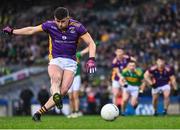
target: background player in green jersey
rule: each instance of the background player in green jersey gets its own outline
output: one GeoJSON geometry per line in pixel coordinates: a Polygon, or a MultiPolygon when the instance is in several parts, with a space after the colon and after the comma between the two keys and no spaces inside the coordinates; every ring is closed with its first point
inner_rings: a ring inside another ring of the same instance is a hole
{"type": "MultiPolygon", "coordinates": [[[[82,56],[83,56],[89,52],[89,48],[88,47],[86,48],[81,51],[76,53],[77,65],[76,73],[72,84],[69,90],[68,89],[69,101],[71,112],[67,117],[68,118],[76,118],[80,116],[82,116],[82,114],[79,110],[80,101],[79,100],[79,92],[81,84],[81,63],[80,63],[82,56]]],[[[96,41],[95,43],[97,48],[98,45],[99,47],[99,42],[96,41]]]]}
{"type": "Polygon", "coordinates": [[[125,115],[125,109],[126,105],[129,100],[129,98],[130,100],[131,98],[130,103],[133,107],[135,110],[138,104],[138,95],[140,90],[144,90],[145,87],[144,76],[143,76],[144,74],[141,68],[136,67],[136,62],[134,61],[130,61],[125,69],[124,68],[121,74],[122,78],[121,76],[121,83],[123,87],[123,94],[122,98],[123,97],[122,101],[121,114],[124,115],[125,115]]]}
{"type": "Polygon", "coordinates": [[[76,55],[77,63],[77,67],[74,79],[72,84],[69,90],[68,91],[69,98],[69,102],[71,110],[71,114],[70,114],[66,117],[71,118],[76,118],[82,115],[82,114],[79,110],[79,103],[80,105],[79,96],[79,91],[81,84],[81,66],[80,61],[83,55],[84,55],[89,52],[89,48],[87,48],[83,49],[81,52],[77,52],[76,55]]]}

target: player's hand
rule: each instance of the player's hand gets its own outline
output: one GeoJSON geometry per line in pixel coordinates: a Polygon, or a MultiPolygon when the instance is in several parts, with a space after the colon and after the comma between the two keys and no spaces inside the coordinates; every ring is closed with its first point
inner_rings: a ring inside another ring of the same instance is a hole
{"type": "Polygon", "coordinates": [[[9,35],[12,35],[13,33],[13,29],[10,27],[8,26],[6,27],[2,30],[4,34],[5,33],[9,35]]]}
{"type": "Polygon", "coordinates": [[[82,57],[80,52],[77,52],[76,55],[77,58],[80,59],[82,58],[80,57],[82,57]]]}
{"type": "Polygon", "coordinates": [[[96,72],[96,67],[95,58],[94,57],[90,57],[87,62],[86,65],[86,69],[87,73],[91,73],[89,74],[94,73],[96,72]]]}

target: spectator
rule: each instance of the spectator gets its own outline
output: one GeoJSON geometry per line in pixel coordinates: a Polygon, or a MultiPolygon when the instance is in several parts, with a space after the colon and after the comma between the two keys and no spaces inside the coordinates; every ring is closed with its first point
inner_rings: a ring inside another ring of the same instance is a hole
{"type": "Polygon", "coordinates": [[[25,115],[31,115],[31,100],[33,97],[34,96],[32,91],[31,90],[27,88],[27,89],[22,90],[20,94],[20,97],[22,105],[22,114],[25,115]]]}

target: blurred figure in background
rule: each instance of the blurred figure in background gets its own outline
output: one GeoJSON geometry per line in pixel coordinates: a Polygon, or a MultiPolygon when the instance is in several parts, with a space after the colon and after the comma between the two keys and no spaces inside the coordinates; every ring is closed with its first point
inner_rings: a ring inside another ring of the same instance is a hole
{"type": "Polygon", "coordinates": [[[22,90],[20,94],[20,99],[22,103],[22,114],[25,115],[31,115],[31,101],[34,95],[32,91],[33,90],[31,90],[27,88],[27,89],[22,90]]]}
{"type": "Polygon", "coordinates": [[[135,60],[135,58],[125,54],[123,50],[124,49],[116,49],[115,54],[116,55],[113,60],[112,63],[112,68],[113,66],[112,73],[112,86],[113,100],[113,104],[115,104],[117,106],[121,105],[118,103],[118,99],[122,93],[121,87],[120,85],[120,81],[119,83],[120,79],[122,70],[126,67],[130,60],[136,61],[135,60]]]}
{"type": "Polygon", "coordinates": [[[157,58],[156,65],[154,65],[147,70],[144,75],[147,82],[152,88],[152,98],[153,96],[152,102],[154,110],[154,116],[156,116],[158,115],[157,108],[159,94],[162,93],[164,98],[164,106],[163,115],[166,115],[167,113],[168,108],[170,100],[170,96],[171,84],[174,91],[174,95],[177,95],[178,90],[177,86],[176,79],[173,68],[166,64],[164,58],[160,56],[160,57],[157,58]]]}
{"type": "Polygon", "coordinates": [[[50,96],[46,86],[44,84],[39,91],[38,94],[38,100],[40,103],[41,107],[44,106],[47,101],[48,101],[49,97],[50,96]]]}
{"type": "Polygon", "coordinates": [[[131,98],[130,103],[133,107],[135,109],[136,109],[138,105],[138,98],[139,92],[143,91],[145,88],[144,74],[141,68],[137,67],[136,62],[134,61],[129,61],[129,62],[126,68],[124,69],[123,70],[121,74],[121,83],[123,87],[122,98],[123,98],[122,100],[122,104],[121,115],[125,116],[125,110],[127,102],[128,104],[129,98],[130,100],[131,98]]]}
{"type": "Polygon", "coordinates": [[[71,111],[70,115],[67,116],[67,118],[76,118],[80,116],[82,116],[82,114],[79,110],[80,103],[79,96],[79,92],[81,85],[81,65],[80,61],[83,55],[84,55],[89,52],[89,48],[88,47],[86,48],[80,52],[77,52],[76,54],[77,64],[77,68],[75,76],[72,84],[69,90],[68,91],[70,105],[71,111]]]}

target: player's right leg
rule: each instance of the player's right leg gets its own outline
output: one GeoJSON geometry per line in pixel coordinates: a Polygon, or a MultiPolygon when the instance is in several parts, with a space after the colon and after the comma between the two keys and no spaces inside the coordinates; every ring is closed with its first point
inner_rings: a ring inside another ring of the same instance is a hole
{"type": "Polygon", "coordinates": [[[51,86],[50,90],[52,95],[43,107],[42,107],[34,114],[33,119],[35,121],[40,121],[40,116],[49,110],[56,105],[58,108],[62,108],[61,102],[62,102],[61,98],[60,89],[59,87],[61,83],[63,72],[63,70],[59,67],[55,65],[51,65],[51,63],[48,67],[48,71],[51,81],[51,86]],[[58,102],[55,102],[54,98],[58,98],[57,99],[58,102]]]}
{"type": "Polygon", "coordinates": [[[157,111],[157,107],[159,94],[159,89],[157,88],[153,89],[152,87],[152,103],[154,110],[154,116],[157,116],[158,115],[157,111]]]}
{"type": "Polygon", "coordinates": [[[125,108],[130,96],[129,92],[128,92],[127,88],[123,88],[122,91],[123,89],[122,94],[122,102],[121,111],[121,115],[124,116],[125,114],[125,108]]]}
{"type": "Polygon", "coordinates": [[[77,115],[77,117],[82,115],[82,113],[80,113],[79,108],[80,103],[79,98],[79,90],[77,90],[73,92],[74,103],[75,111],[75,118],[77,115]]]}
{"type": "Polygon", "coordinates": [[[72,92],[72,89],[71,89],[72,88],[72,85],[71,88],[69,89],[69,91],[68,91],[68,97],[69,97],[69,105],[70,105],[70,110],[71,111],[70,114],[67,116],[67,118],[71,118],[73,114],[75,112],[75,107],[74,106],[73,92],[72,92]],[[71,90],[71,91],[70,91],[71,90]]]}
{"type": "Polygon", "coordinates": [[[168,108],[170,100],[170,86],[168,85],[164,85],[162,88],[164,99],[164,106],[163,115],[166,115],[167,113],[168,108]]]}
{"type": "Polygon", "coordinates": [[[75,111],[78,116],[81,116],[83,114],[79,112],[80,101],[79,98],[79,92],[81,84],[81,79],[80,75],[76,75],[74,79],[74,83],[73,81],[74,85],[73,92],[74,103],[75,111]]]}
{"type": "Polygon", "coordinates": [[[113,80],[112,83],[112,95],[113,93],[112,101],[114,105],[115,103],[116,107],[118,105],[117,101],[119,92],[120,86],[119,82],[115,80],[113,80]]]}
{"type": "Polygon", "coordinates": [[[62,103],[62,96],[60,92],[60,87],[62,79],[63,73],[64,73],[63,68],[62,70],[59,66],[52,64],[50,64],[48,68],[48,72],[51,80],[51,86],[50,91],[51,89],[51,93],[53,96],[53,100],[58,109],[62,109],[63,105],[62,107],[63,104],[62,103]]]}
{"type": "Polygon", "coordinates": [[[138,90],[139,92],[139,87],[137,86],[130,86],[129,84],[128,88],[130,92],[131,98],[131,105],[133,106],[134,110],[137,108],[138,104],[138,92],[139,94],[138,90]]]}

